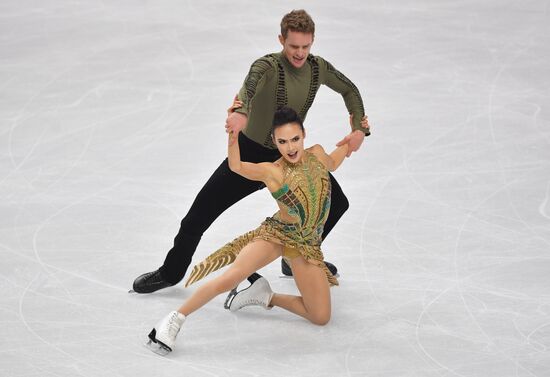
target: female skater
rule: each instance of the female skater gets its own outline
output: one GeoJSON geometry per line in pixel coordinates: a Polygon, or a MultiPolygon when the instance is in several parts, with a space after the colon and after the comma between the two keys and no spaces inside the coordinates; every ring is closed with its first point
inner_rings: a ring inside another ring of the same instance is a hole
{"type": "MultiPolygon", "coordinates": [[[[274,114],[272,137],[282,157],[275,162],[251,163],[241,161],[237,134],[229,133],[228,148],[228,162],[232,171],[248,179],[264,182],[280,208],[273,217],[268,217],[258,228],[243,235],[221,248],[194,267],[186,286],[191,284],[223,266],[232,264],[223,274],[200,286],[182,306],[161,320],[149,335],[148,348],[164,356],[174,348],[176,337],[186,317],[220,294],[231,290],[224,306],[233,312],[250,305],[260,305],[267,309],[277,306],[296,314],[318,325],[325,325],[331,317],[331,304],[329,286],[339,284],[325,265],[320,247],[323,228],[330,206],[330,179],[327,171],[333,171],[342,163],[348,151],[348,144],[338,147],[328,156],[319,144],[304,150],[305,131],[301,120],[295,111],[285,106],[274,114]],[[273,293],[266,279],[256,274],[249,287],[237,292],[235,287],[253,273],[281,256],[288,262],[301,296],[288,295],[273,293]]],[[[228,112],[233,111],[243,104],[236,100],[228,112]]]]}

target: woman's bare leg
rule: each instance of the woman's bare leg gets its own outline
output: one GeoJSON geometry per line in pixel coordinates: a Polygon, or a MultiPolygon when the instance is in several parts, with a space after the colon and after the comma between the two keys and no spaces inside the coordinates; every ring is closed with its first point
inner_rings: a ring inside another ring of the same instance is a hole
{"type": "Polygon", "coordinates": [[[319,267],[307,262],[302,256],[300,256],[292,259],[290,264],[296,284],[302,296],[285,295],[275,293],[271,301],[271,305],[280,307],[305,318],[317,325],[325,325],[330,320],[331,312],[331,308],[330,287],[325,272],[319,267]]]}
{"type": "Polygon", "coordinates": [[[182,306],[177,310],[182,314],[187,316],[201,307],[218,295],[234,288],[251,274],[270,263],[282,255],[282,246],[263,240],[255,240],[244,247],[238,255],[236,259],[224,273],[200,286],[182,306]]]}

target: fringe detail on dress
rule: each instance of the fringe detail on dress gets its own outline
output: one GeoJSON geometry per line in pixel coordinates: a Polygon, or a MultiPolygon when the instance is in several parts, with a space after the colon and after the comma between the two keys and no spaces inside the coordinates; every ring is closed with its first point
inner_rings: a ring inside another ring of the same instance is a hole
{"type": "Polygon", "coordinates": [[[186,287],[203,278],[209,274],[221,268],[234,262],[237,256],[242,249],[256,237],[258,233],[258,228],[245,234],[233,240],[206,258],[206,259],[194,266],[190,276],[185,285],[186,287]]]}
{"type": "MultiPolygon", "coordinates": [[[[185,285],[187,287],[213,272],[234,262],[237,256],[244,247],[254,240],[261,239],[272,242],[281,243],[278,239],[271,237],[263,232],[261,227],[241,236],[230,242],[209,256],[201,262],[195,265],[185,285]]],[[[321,253],[312,252],[313,256],[309,256],[305,250],[298,247],[297,249],[308,263],[314,264],[322,269],[325,273],[330,286],[338,286],[339,282],[332,274],[325,264],[321,253]]]]}
{"type": "Polygon", "coordinates": [[[324,260],[320,260],[313,258],[308,258],[306,255],[302,254],[302,255],[307,262],[315,265],[321,268],[325,273],[330,286],[338,286],[339,284],[338,280],[332,274],[324,262],[324,260]]]}

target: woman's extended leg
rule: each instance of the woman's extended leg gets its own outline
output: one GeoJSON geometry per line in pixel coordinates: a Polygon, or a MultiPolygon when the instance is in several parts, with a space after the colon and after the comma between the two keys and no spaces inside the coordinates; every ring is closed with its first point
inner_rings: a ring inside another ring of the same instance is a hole
{"type": "Polygon", "coordinates": [[[187,316],[201,307],[218,295],[232,289],[254,272],[275,260],[282,254],[282,246],[263,240],[255,240],[243,248],[234,262],[223,274],[208,282],[200,286],[184,304],[178,309],[179,313],[187,316]]]}
{"type": "Polygon", "coordinates": [[[242,281],[257,270],[268,264],[277,258],[282,254],[282,246],[278,245],[262,240],[257,240],[251,242],[243,248],[231,266],[221,275],[199,287],[181,307],[178,311],[174,311],[170,313],[159,322],[151,331],[148,336],[149,340],[146,346],[158,354],[165,355],[172,351],[175,345],[177,336],[183,323],[188,315],[194,312],[219,294],[230,290],[238,285],[242,281]]]}
{"type": "Polygon", "coordinates": [[[271,301],[271,305],[280,307],[301,316],[318,325],[325,325],[330,320],[331,310],[330,287],[325,272],[319,267],[307,262],[301,255],[292,259],[290,263],[296,284],[302,296],[285,295],[275,293],[271,301]]]}

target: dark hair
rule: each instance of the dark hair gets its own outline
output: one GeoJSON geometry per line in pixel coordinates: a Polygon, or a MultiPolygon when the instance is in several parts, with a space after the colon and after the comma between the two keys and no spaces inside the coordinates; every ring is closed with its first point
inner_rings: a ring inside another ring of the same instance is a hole
{"type": "Polygon", "coordinates": [[[314,35],[315,31],[315,24],[309,14],[305,10],[301,9],[299,10],[294,10],[284,16],[280,24],[281,28],[281,35],[286,38],[289,30],[296,32],[310,33],[314,35]]]}
{"type": "Polygon", "coordinates": [[[299,125],[302,131],[304,131],[303,121],[302,120],[295,110],[286,106],[278,108],[274,114],[271,133],[273,136],[276,129],[286,124],[291,123],[295,123],[299,125]]]}

